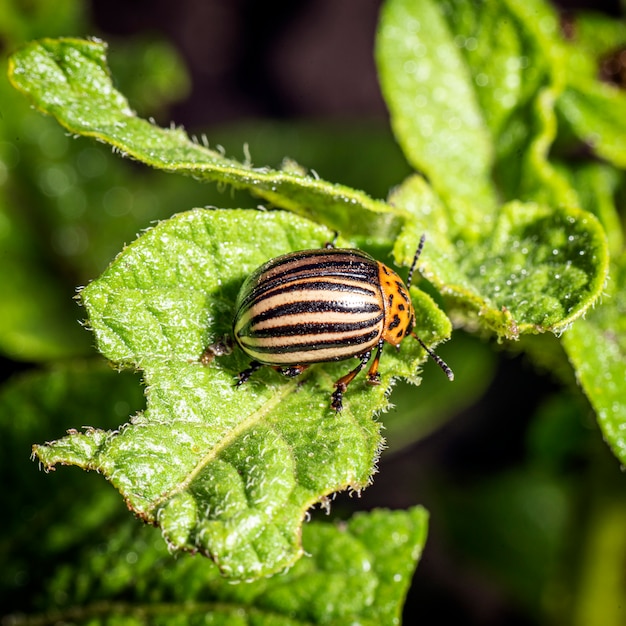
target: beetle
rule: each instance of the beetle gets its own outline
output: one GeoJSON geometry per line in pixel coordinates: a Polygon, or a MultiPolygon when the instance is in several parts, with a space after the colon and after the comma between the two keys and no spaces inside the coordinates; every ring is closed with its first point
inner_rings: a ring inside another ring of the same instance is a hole
{"type": "MultiPolygon", "coordinates": [[[[397,273],[365,252],[355,249],[340,249],[328,243],[325,248],[293,252],[271,259],[252,273],[244,282],[237,298],[233,332],[236,342],[253,360],[248,368],[239,374],[236,385],[241,386],[263,365],[269,366],[289,377],[297,376],[312,364],[358,358],[360,363],[334,383],[335,389],[331,396],[331,408],[338,412],[343,409],[343,395],[350,383],[375,355],[367,375],[367,382],[372,385],[380,384],[379,364],[384,342],[397,347],[407,335],[413,336],[450,379],[454,378],[452,370],[414,333],[415,315],[408,289],[397,273]]],[[[422,235],[410,269],[407,282],[409,286],[425,240],[422,235]]]]}

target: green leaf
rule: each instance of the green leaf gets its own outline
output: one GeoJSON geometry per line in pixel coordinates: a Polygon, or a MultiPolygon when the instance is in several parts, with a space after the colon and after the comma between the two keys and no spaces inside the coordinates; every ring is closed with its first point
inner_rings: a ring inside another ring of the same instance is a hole
{"type": "MultiPolygon", "coordinates": [[[[55,609],[55,620],[83,624],[117,623],[120,619],[129,624],[159,623],[166,624],[202,622],[227,626],[235,624],[261,624],[267,626],[284,626],[308,624],[361,624],[365,626],[400,623],[402,603],[423,548],[427,531],[427,514],[422,508],[416,507],[406,511],[377,510],[356,515],[347,522],[336,524],[312,522],[303,527],[303,542],[307,555],[282,576],[234,585],[223,578],[215,566],[203,559],[177,559],[168,553],[162,542],[154,542],[152,529],[128,525],[123,526],[103,544],[85,551],[77,565],[61,565],[49,577],[47,595],[55,609]]],[[[39,615],[15,616],[11,623],[16,625],[45,617],[39,615]]]]}
{"type": "Polygon", "coordinates": [[[529,199],[547,201],[548,197],[531,196],[532,192],[540,190],[545,194],[545,187],[552,177],[547,160],[547,154],[555,132],[553,99],[558,91],[558,70],[559,60],[553,35],[558,24],[554,11],[543,1],[518,2],[514,0],[495,3],[468,2],[464,0],[448,0],[437,5],[455,36],[454,40],[471,76],[470,84],[490,134],[489,138],[495,156],[493,176],[504,199],[529,199]]]}
{"type": "Polygon", "coordinates": [[[454,34],[454,40],[471,74],[471,88],[477,99],[498,154],[501,148],[497,145],[510,139],[511,123],[516,124],[515,117],[533,101],[537,93],[547,82],[551,67],[559,62],[554,36],[559,23],[552,7],[541,0],[529,0],[525,2],[506,0],[496,3],[469,2],[465,0],[444,0],[438,4],[441,14],[454,34]]]}
{"type": "Polygon", "coordinates": [[[9,76],[15,87],[27,94],[41,110],[54,116],[70,132],[93,137],[110,144],[123,153],[158,169],[185,174],[200,180],[210,180],[228,184],[239,189],[245,189],[269,202],[311,218],[323,218],[326,224],[348,236],[368,237],[375,240],[392,239],[403,219],[401,214],[385,203],[373,200],[363,193],[340,185],[336,185],[303,174],[299,168],[276,171],[239,163],[193,141],[179,128],[162,129],[135,116],[124,96],[114,89],[106,62],[106,46],[103,42],[74,39],[46,40],[26,45],[11,57],[9,76]]]}
{"type": "Polygon", "coordinates": [[[626,168],[626,94],[616,87],[604,84],[591,82],[586,84],[569,87],[561,96],[558,103],[560,113],[565,117],[576,133],[596,154],[622,169],[626,168]]]}
{"type": "MultiPolygon", "coordinates": [[[[118,257],[109,269],[80,293],[101,351],[114,362],[143,369],[149,408],[115,433],[90,428],[33,450],[47,468],[62,462],[101,472],[119,490],[138,517],[160,526],[170,547],[209,554],[229,577],[245,579],[271,574],[293,563],[301,555],[300,526],[307,509],[333,492],[348,488],[359,491],[369,483],[381,445],[380,426],[370,416],[386,407],[392,376],[413,377],[424,352],[416,342],[404,342],[401,354],[386,351],[381,363],[382,384],[372,389],[360,378],[347,391],[342,414],[337,415],[328,408],[334,381],[353,366],[345,363],[317,366],[290,382],[271,370],[259,373],[241,389],[234,386],[235,375],[247,366],[247,358],[238,350],[205,366],[200,360],[206,347],[230,333],[237,292],[247,274],[270,258],[295,249],[320,247],[333,236],[328,230],[289,213],[239,210],[198,210],[176,216],[144,234],[118,257]]],[[[450,333],[449,322],[426,295],[414,290],[418,333],[428,345],[450,333]]]]}
{"type": "Polygon", "coordinates": [[[115,371],[104,363],[83,361],[18,375],[0,387],[0,432],[4,444],[1,470],[12,487],[3,497],[10,515],[2,516],[0,550],[0,598],[4,619],[11,623],[69,620],[75,622],[111,618],[175,620],[200,615],[228,624],[238,615],[265,623],[345,623],[350,619],[373,624],[395,622],[400,614],[403,600],[427,536],[427,513],[420,507],[395,512],[378,510],[335,524],[317,522],[304,524],[302,540],[306,556],[282,576],[233,586],[209,560],[172,555],[156,530],[133,520],[115,492],[96,476],[72,470],[45,475],[28,456],[29,443],[36,435],[48,438],[74,424],[95,418],[102,427],[115,428],[128,413],[142,408],[144,399],[137,375],[115,371]]]}
{"type": "Polygon", "coordinates": [[[496,205],[496,198],[490,182],[490,174],[493,162],[493,146],[473,89],[470,73],[437,4],[430,1],[391,0],[385,3],[382,11],[377,43],[377,59],[382,90],[390,110],[392,126],[407,158],[416,169],[426,174],[436,190],[455,211],[451,217],[453,222],[471,232],[475,230],[477,219],[488,220],[496,205]]]}
{"type": "Polygon", "coordinates": [[[601,60],[626,44],[626,23],[621,19],[617,19],[604,13],[588,11],[578,11],[572,19],[572,25],[570,41],[578,49],[584,51],[586,57],[597,60],[601,60]]]}
{"type": "Polygon", "coordinates": [[[579,382],[597,414],[597,419],[606,441],[622,464],[626,466],[626,263],[626,256],[622,255],[621,259],[615,261],[611,269],[611,278],[607,290],[607,303],[594,309],[585,319],[578,320],[563,337],[563,344],[576,371],[579,382]]]}
{"type": "Polygon", "coordinates": [[[616,85],[598,80],[610,55],[618,55],[626,42],[626,28],[623,23],[596,16],[582,14],[575,20],[573,28],[573,38],[567,45],[566,63],[564,67],[567,86],[558,101],[558,111],[577,136],[581,140],[599,156],[622,169],[626,168],[626,93],[616,85]]]}
{"type": "Polygon", "coordinates": [[[420,272],[458,308],[455,313],[464,324],[477,319],[499,336],[514,339],[523,333],[560,332],[587,310],[601,293],[608,269],[608,255],[604,231],[594,216],[578,209],[553,209],[534,203],[511,202],[503,207],[492,232],[482,240],[469,244],[462,240],[452,241],[447,229],[442,207],[419,177],[412,177],[395,191],[389,201],[414,216],[415,224],[405,228],[397,240],[394,252],[398,260],[410,258],[415,232],[428,232],[429,247],[437,252],[426,256],[420,264],[420,272]]]}
{"type": "Polygon", "coordinates": [[[401,0],[392,0],[386,4],[379,44],[379,62],[383,90],[391,112],[394,130],[409,160],[420,171],[425,173],[442,199],[452,210],[448,217],[453,237],[459,235],[470,241],[488,234],[493,226],[497,194],[505,200],[532,201],[554,206],[578,206],[578,198],[568,181],[548,158],[558,131],[555,108],[565,86],[569,53],[560,38],[558,17],[553,8],[541,0],[523,3],[513,0],[496,3],[481,3],[458,0],[412,3],[401,0]]]}
{"type": "Polygon", "coordinates": [[[624,239],[619,215],[616,205],[616,196],[622,181],[622,173],[608,164],[596,162],[590,162],[574,166],[561,164],[560,171],[569,181],[573,188],[575,188],[582,208],[594,214],[600,221],[606,233],[610,254],[618,256],[623,249],[624,239]]]}
{"type": "Polygon", "coordinates": [[[404,0],[391,0],[385,4],[379,36],[378,58],[383,90],[389,105],[395,134],[412,164],[427,175],[439,197],[419,178],[408,179],[388,200],[411,215],[397,238],[394,252],[398,260],[407,263],[418,232],[426,232],[432,253],[421,265],[421,272],[451,303],[456,322],[466,324],[481,323],[501,337],[516,339],[521,333],[560,332],[587,310],[599,295],[607,275],[608,257],[604,232],[592,215],[578,209],[578,196],[564,175],[549,162],[548,155],[557,132],[555,104],[563,83],[558,69],[564,65],[556,15],[544,2],[469,3],[460,1],[411,3],[404,0]],[[494,175],[505,197],[526,199],[530,202],[513,201],[496,210],[494,175]]]}
{"type": "Polygon", "coordinates": [[[66,362],[62,365],[15,375],[0,388],[0,438],[3,442],[1,463],[2,475],[10,487],[3,494],[3,503],[7,512],[0,521],[0,605],[5,613],[19,608],[33,610],[41,607],[34,602],[43,580],[65,555],[72,554],[82,545],[97,545],[102,538],[101,530],[108,527],[112,520],[127,515],[115,491],[96,476],[77,471],[46,475],[29,457],[29,450],[35,437],[49,440],[73,426],[96,419],[101,427],[115,428],[131,414],[145,406],[143,391],[136,375],[117,372],[102,362],[66,362]]]}

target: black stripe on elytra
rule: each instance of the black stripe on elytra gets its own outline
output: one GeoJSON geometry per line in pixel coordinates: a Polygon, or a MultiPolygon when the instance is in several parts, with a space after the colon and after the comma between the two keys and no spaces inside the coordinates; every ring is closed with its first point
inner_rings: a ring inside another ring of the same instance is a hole
{"type": "Polygon", "coordinates": [[[342,283],[320,280],[303,282],[299,279],[277,288],[273,283],[254,289],[245,303],[247,306],[252,307],[263,301],[267,297],[272,297],[279,294],[303,291],[325,291],[337,293],[338,292],[354,294],[359,296],[372,297],[377,295],[375,288],[369,286],[361,281],[357,283],[350,280],[342,283]]]}
{"type": "Polygon", "coordinates": [[[356,346],[370,342],[378,337],[378,330],[374,330],[368,333],[347,339],[343,338],[316,343],[305,342],[292,344],[265,346],[258,346],[253,344],[246,344],[250,351],[255,352],[269,354],[281,354],[299,352],[313,352],[334,347],[356,346]]]}
{"type": "Polygon", "coordinates": [[[248,325],[252,327],[262,321],[274,319],[289,315],[296,315],[306,313],[324,313],[328,312],[339,313],[380,313],[380,307],[375,304],[367,304],[363,303],[356,307],[348,303],[339,302],[332,300],[321,300],[317,301],[296,301],[277,306],[255,315],[249,320],[248,325]]]}
{"type": "MultiPolygon", "coordinates": [[[[293,324],[255,330],[246,328],[246,336],[253,338],[272,338],[289,337],[301,335],[309,335],[333,333],[343,333],[366,329],[378,325],[383,318],[383,314],[382,313],[369,319],[352,322],[340,323],[307,323],[293,324]]],[[[243,334],[243,328],[239,335],[243,334]]]]}

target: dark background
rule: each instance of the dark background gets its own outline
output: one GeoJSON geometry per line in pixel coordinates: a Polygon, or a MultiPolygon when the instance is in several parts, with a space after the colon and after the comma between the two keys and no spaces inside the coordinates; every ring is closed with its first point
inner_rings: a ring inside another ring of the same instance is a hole
{"type": "Polygon", "coordinates": [[[287,119],[297,117],[326,118],[385,117],[385,108],[377,83],[372,51],[380,2],[376,0],[335,0],[256,2],[251,1],[183,0],[176,2],[139,0],[135,2],[96,0],[92,4],[95,21],[106,35],[129,35],[153,30],[173,42],[185,58],[193,83],[191,97],[172,111],[172,118],[189,128],[211,126],[251,117],[287,119]]]}

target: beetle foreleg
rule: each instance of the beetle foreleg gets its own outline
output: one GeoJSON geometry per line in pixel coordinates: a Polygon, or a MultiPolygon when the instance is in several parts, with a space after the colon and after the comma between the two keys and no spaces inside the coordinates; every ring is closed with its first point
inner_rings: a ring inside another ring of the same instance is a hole
{"type": "Polygon", "coordinates": [[[331,396],[331,408],[338,412],[339,412],[343,409],[342,400],[343,394],[346,390],[348,386],[356,376],[368,363],[371,357],[371,351],[369,350],[359,356],[360,362],[353,370],[336,381],[334,385],[336,389],[331,396]]]}
{"type": "Polygon", "coordinates": [[[380,373],[378,372],[378,368],[381,355],[384,343],[384,339],[380,339],[377,349],[376,354],[367,375],[367,383],[373,386],[376,386],[380,384],[380,373]]]}
{"type": "Polygon", "coordinates": [[[243,384],[249,380],[252,374],[262,367],[262,364],[257,361],[252,361],[249,367],[238,374],[238,378],[235,384],[237,387],[243,384]]]}
{"type": "Polygon", "coordinates": [[[307,365],[298,365],[286,367],[274,367],[274,369],[282,374],[287,377],[294,377],[299,375],[305,370],[309,367],[308,363],[307,365]]]}

